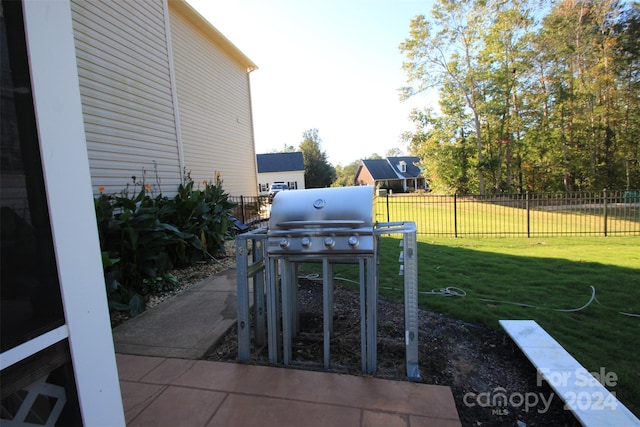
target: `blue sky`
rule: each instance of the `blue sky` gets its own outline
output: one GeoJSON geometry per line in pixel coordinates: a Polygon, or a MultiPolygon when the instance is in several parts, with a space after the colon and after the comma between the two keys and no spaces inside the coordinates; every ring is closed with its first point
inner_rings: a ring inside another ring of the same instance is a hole
{"type": "Polygon", "coordinates": [[[429,15],[433,2],[412,0],[204,0],[187,0],[194,8],[254,62],[260,68],[251,74],[253,110],[256,152],[265,153],[281,149],[286,145],[299,146],[304,130],[317,128],[330,163],[345,165],[375,153],[382,155],[390,148],[407,149],[400,139],[402,132],[414,129],[407,117],[412,107],[434,104],[435,100],[424,97],[400,103],[397,89],[404,85],[406,77],[401,68],[403,57],[397,47],[408,35],[410,19],[418,14],[429,15]]]}

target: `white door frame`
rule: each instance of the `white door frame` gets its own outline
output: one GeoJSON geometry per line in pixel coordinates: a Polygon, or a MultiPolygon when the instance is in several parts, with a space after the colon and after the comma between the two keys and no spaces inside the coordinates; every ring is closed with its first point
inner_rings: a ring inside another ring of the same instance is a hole
{"type": "Polygon", "coordinates": [[[91,184],[77,71],[70,2],[66,0],[27,1],[23,2],[25,31],[30,67],[34,105],[51,226],[66,324],[0,355],[0,368],[5,368],[50,345],[68,338],[83,423],[88,426],[100,425],[121,426],[125,424],[104,281],[91,184]]]}

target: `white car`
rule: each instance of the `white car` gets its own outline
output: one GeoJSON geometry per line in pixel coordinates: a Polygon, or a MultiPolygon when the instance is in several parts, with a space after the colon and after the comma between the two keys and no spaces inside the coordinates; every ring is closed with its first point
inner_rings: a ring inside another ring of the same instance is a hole
{"type": "Polygon", "coordinates": [[[273,199],[277,193],[281,191],[288,190],[289,188],[287,184],[283,183],[278,183],[278,182],[272,184],[268,193],[269,204],[270,203],[272,203],[273,199]]]}

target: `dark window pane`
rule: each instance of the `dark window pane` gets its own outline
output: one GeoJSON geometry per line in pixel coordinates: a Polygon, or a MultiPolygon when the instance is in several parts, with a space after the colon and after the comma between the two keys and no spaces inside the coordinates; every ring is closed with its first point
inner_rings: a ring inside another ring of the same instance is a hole
{"type": "Polygon", "coordinates": [[[46,199],[33,104],[29,68],[25,43],[21,1],[2,0],[0,11],[0,117],[1,121],[0,218],[1,247],[0,274],[1,293],[0,348],[2,352],[63,324],[64,318],[46,199]]]}

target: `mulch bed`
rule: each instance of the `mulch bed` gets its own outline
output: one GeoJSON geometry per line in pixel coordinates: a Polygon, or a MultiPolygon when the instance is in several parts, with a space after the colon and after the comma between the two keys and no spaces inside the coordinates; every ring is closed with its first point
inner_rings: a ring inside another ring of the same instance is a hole
{"type": "MultiPolygon", "coordinates": [[[[419,314],[419,354],[420,374],[424,383],[451,386],[462,426],[576,426],[580,425],[570,412],[564,409],[562,402],[545,383],[538,387],[536,370],[505,333],[421,310],[419,314]]],[[[359,294],[336,284],[334,295],[334,337],[331,342],[331,372],[361,375],[359,294]]],[[[293,366],[300,369],[323,370],[322,311],[322,284],[312,280],[301,279],[299,285],[300,334],[293,340],[293,366]]],[[[380,299],[378,306],[378,370],[374,377],[402,381],[408,380],[405,374],[404,307],[400,304],[380,299]]],[[[237,362],[237,330],[234,325],[229,332],[206,356],[208,360],[237,362]]],[[[269,365],[267,347],[252,348],[251,364],[269,365]]]]}

